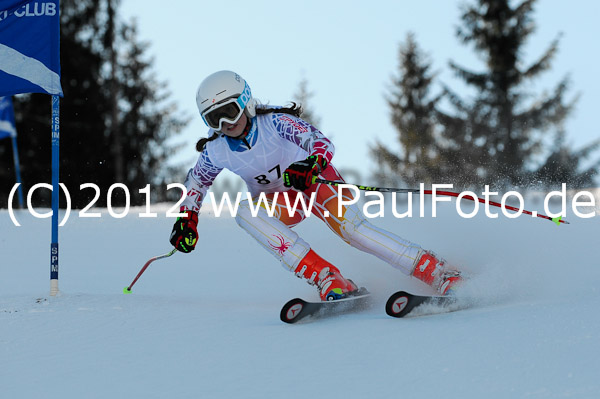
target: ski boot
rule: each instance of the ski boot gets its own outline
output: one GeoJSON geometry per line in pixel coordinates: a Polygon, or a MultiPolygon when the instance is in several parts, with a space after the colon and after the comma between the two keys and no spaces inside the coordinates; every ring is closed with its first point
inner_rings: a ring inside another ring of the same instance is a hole
{"type": "Polygon", "coordinates": [[[424,282],[428,285],[435,289],[438,294],[443,295],[451,295],[455,293],[455,289],[459,283],[463,281],[460,271],[448,266],[445,260],[436,256],[432,251],[421,250],[417,258],[413,271],[411,275],[424,282]]]}
{"type": "Polygon", "coordinates": [[[319,292],[320,297],[322,301],[331,301],[345,298],[358,291],[358,287],[350,280],[343,277],[338,269],[322,258],[311,249],[307,254],[300,262],[294,271],[297,277],[306,279],[310,285],[316,285],[319,292]]]}

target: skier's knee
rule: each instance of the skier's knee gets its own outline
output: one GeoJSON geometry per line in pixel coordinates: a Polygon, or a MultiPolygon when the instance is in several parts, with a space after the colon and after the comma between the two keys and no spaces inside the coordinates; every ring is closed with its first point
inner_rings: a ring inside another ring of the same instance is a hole
{"type": "Polygon", "coordinates": [[[364,228],[368,228],[369,223],[364,216],[355,206],[350,206],[352,207],[348,207],[344,215],[344,220],[341,225],[342,238],[352,246],[356,246],[355,244],[360,241],[360,237],[361,235],[360,231],[364,228]]]}
{"type": "Polygon", "coordinates": [[[345,219],[342,225],[342,231],[344,240],[354,247],[365,252],[372,254],[388,263],[394,267],[400,269],[403,273],[408,274],[412,271],[415,258],[420,250],[420,246],[372,224],[355,208],[351,211],[350,207],[345,216],[345,219]]]}

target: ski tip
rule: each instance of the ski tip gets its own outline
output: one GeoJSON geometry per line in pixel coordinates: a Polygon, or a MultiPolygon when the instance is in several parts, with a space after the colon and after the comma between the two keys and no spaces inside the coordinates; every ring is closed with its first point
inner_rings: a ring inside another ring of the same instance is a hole
{"type": "Polygon", "coordinates": [[[306,302],[300,298],[296,298],[287,302],[283,307],[280,313],[280,320],[286,323],[292,324],[299,320],[302,317],[299,317],[301,314],[306,302]]]}
{"type": "Polygon", "coordinates": [[[129,287],[125,287],[123,290],[123,293],[126,294],[131,294],[132,292],[130,288],[129,287]]]}
{"type": "Polygon", "coordinates": [[[404,291],[399,291],[392,295],[388,300],[385,307],[386,313],[390,316],[398,318],[402,317],[408,313],[412,309],[407,309],[411,296],[412,295],[404,291]]]}

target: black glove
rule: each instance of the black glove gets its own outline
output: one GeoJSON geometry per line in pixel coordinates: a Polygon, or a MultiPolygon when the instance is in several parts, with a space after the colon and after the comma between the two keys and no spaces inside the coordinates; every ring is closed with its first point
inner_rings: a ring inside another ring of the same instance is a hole
{"type": "Polygon", "coordinates": [[[288,168],[283,172],[284,186],[287,187],[292,187],[300,191],[304,191],[311,187],[313,176],[319,175],[327,166],[327,160],[321,155],[311,155],[304,160],[295,162],[288,166],[288,168]]]}
{"type": "Polygon", "coordinates": [[[178,218],[174,225],[170,238],[170,243],[178,250],[185,253],[188,253],[194,250],[197,240],[198,235],[197,231],[198,215],[195,211],[187,211],[185,216],[178,218]]]}

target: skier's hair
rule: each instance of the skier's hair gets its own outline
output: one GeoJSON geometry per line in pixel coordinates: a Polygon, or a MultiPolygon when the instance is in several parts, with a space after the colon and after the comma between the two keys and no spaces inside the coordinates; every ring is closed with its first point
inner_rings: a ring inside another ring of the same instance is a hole
{"type": "MultiPolygon", "coordinates": [[[[255,110],[257,115],[262,115],[272,113],[283,113],[287,114],[292,115],[299,118],[303,113],[302,106],[292,101],[288,107],[281,107],[257,106],[255,110]]],[[[202,152],[208,142],[212,141],[218,138],[221,134],[220,132],[214,131],[212,135],[209,137],[200,138],[196,144],[196,149],[198,152],[202,152]]]]}
{"type": "Polygon", "coordinates": [[[256,114],[261,115],[271,113],[283,113],[292,115],[296,117],[300,117],[303,112],[302,106],[292,101],[288,107],[278,107],[260,106],[260,105],[256,107],[256,114]]]}

